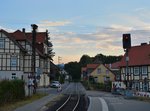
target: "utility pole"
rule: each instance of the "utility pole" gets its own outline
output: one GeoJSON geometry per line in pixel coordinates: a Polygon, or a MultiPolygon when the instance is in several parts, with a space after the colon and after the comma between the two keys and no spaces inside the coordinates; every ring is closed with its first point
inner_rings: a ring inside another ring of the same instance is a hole
{"type": "Polygon", "coordinates": [[[128,54],[129,50],[131,47],[131,39],[130,34],[123,34],[123,47],[125,51],[126,55],[126,74],[125,79],[127,76],[126,82],[128,83],[126,83],[128,91],[129,89],[129,70],[128,65],[129,67],[128,63],[129,65],[129,58],[128,54]]]}
{"type": "Polygon", "coordinates": [[[35,69],[36,65],[36,50],[35,52],[36,48],[36,31],[38,27],[36,24],[31,24],[32,30],[33,28],[32,33],[32,55],[31,64],[31,68],[33,80],[34,86],[33,85],[34,88],[33,93],[36,93],[36,74],[34,73],[36,73],[35,69]]]}
{"type": "Polygon", "coordinates": [[[128,52],[128,48],[125,50],[126,54],[126,72],[127,80],[126,78],[127,82],[127,89],[129,89],[129,71],[128,67],[129,59],[128,52]]]}

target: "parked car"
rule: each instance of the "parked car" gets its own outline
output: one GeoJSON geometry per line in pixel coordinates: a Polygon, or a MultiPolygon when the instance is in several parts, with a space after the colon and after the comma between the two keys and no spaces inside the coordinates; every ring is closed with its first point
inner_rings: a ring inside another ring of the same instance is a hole
{"type": "Polygon", "coordinates": [[[50,83],[50,87],[54,88],[58,88],[61,87],[61,83],[60,85],[59,81],[53,81],[50,83]]]}

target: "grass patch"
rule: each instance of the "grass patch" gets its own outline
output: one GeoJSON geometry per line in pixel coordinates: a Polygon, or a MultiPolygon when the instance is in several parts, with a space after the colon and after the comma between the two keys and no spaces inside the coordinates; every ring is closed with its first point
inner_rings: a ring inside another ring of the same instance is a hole
{"type": "Polygon", "coordinates": [[[3,106],[0,106],[0,111],[12,111],[17,108],[24,105],[32,102],[45,96],[46,96],[46,94],[36,93],[38,94],[34,94],[34,95],[30,97],[26,97],[25,99],[11,103],[4,104],[3,106]]]}

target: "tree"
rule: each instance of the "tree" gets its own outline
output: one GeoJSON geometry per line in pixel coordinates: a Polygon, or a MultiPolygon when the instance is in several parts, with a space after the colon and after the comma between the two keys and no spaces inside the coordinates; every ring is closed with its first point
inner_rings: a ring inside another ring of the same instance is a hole
{"type": "Polygon", "coordinates": [[[92,58],[91,57],[87,55],[83,55],[80,59],[79,65],[80,63],[81,67],[85,67],[87,64],[92,63],[92,58]]]}
{"type": "Polygon", "coordinates": [[[94,58],[94,59],[98,59],[100,61],[104,64],[108,64],[116,62],[121,60],[122,56],[110,56],[112,55],[107,56],[102,54],[97,54],[94,58]]]}
{"type": "Polygon", "coordinates": [[[78,78],[79,80],[81,76],[80,72],[81,74],[81,67],[79,63],[77,62],[70,62],[64,65],[66,66],[64,67],[65,69],[69,74],[70,75],[72,76],[72,79],[77,80],[78,78]]]}
{"type": "Polygon", "coordinates": [[[53,52],[53,47],[52,49],[53,45],[51,41],[50,42],[50,37],[48,35],[48,29],[46,32],[47,41],[44,42],[48,45],[48,57],[52,60],[54,59],[51,59],[55,56],[55,52],[53,52]]]}

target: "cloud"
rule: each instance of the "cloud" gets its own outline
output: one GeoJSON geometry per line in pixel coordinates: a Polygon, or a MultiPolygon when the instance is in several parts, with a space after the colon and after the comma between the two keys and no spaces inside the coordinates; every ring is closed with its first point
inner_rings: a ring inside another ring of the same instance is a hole
{"type": "Polygon", "coordinates": [[[64,26],[72,23],[69,21],[58,21],[54,22],[45,20],[46,21],[41,21],[38,25],[41,27],[53,27],[64,26]]]}
{"type": "Polygon", "coordinates": [[[2,29],[9,32],[14,32],[15,30],[14,29],[6,28],[2,26],[0,26],[0,29],[2,29]]]}

